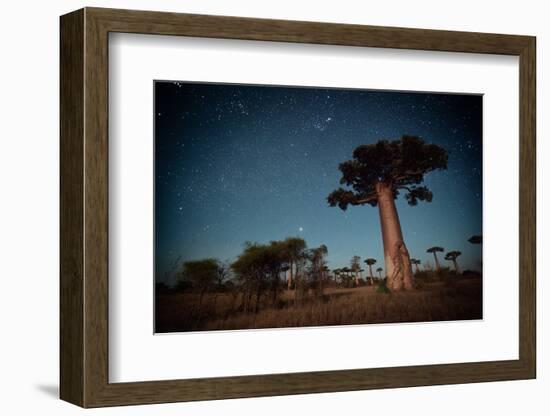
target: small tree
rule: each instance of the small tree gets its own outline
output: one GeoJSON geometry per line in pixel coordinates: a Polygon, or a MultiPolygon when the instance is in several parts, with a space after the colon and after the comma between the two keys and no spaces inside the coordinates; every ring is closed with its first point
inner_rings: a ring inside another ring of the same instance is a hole
{"type": "Polygon", "coordinates": [[[341,269],[341,276],[343,279],[344,284],[347,288],[348,287],[350,286],[352,282],[352,278],[350,274],[351,273],[351,269],[347,267],[345,267],[341,269]]]}
{"type": "Polygon", "coordinates": [[[269,276],[267,266],[268,263],[266,246],[260,244],[247,242],[243,251],[231,265],[231,268],[237,277],[242,291],[242,308],[245,313],[250,311],[253,307],[256,313],[259,308],[259,303],[263,293],[267,290],[269,284],[268,280],[269,276]]]}
{"type": "Polygon", "coordinates": [[[299,273],[299,267],[302,263],[305,256],[307,246],[305,240],[301,238],[297,237],[289,237],[284,240],[283,243],[284,248],[288,262],[289,270],[289,275],[287,283],[287,288],[290,290],[295,282],[294,281],[296,277],[299,273]]]}
{"type": "Polygon", "coordinates": [[[181,277],[191,283],[192,287],[199,293],[198,310],[200,312],[204,295],[216,282],[219,277],[219,263],[217,259],[211,258],[201,260],[184,262],[181,277]]]}
{"type": "Polygon", "coordinates": [[[391,290],[410,289],[414,288],[414,280],[408,251],[404,242],[395,202],[400,192],[405,192],[405,197],[409,205],[417,205],[418,201],[432,202],[432,192],[425,186],[419,186],[424,180],[424,175],[432,171],[447,168],[447,152],[442,148],[434,144],[427,144],[417,136],[403,136],[400,140],[390,141],[382,140],[374,144],[362,145],[356,148],[353,153],[353,159],[341,163],[339,167],[342,174],[340,182],[349,188],[338,188],[329,195],[327,199],[330,206],[337,206],[344,210],[350,205],[361,205],[368,204],[379,208],[388,286],[391,290]]]}
{"type": "Polygon", "coordinates": [[[383,269],[384,268],[380,267],[376,270],[378,273],[379,279],[381,280],[383,279],[382,277],[382,273],[383,269]]]}
{"type": "Polygon", "coordinates": [[[325,259],[328,253],[328,248],[324,245],[309,250],[308,254],[308,258],[310,262],[309,270],[309,274],[311,278],[311,283],[314,291],[317,296],[322,295],[323,285],[323,277],[325,272],[326,266],[326,261],[325,259]]]}
{"type": "Polygon", "coordinates": [[[436,270],[438,271],[440,270],[440,266],[437,255],[437,252],[443,252],[444,250],[444,248],[437,246],[436,246],[429,248],[427,251],[427,253],[431,253],[434,255],[436,270]]]}
{"type": "Polygon", "coordinates": [[[374,265],[377,261],[378,260],[371,258],[369,258],[364,261],[368,266],[369,268],[369,274],[371,286],[374,282],[372,270],[372,265],[374,265]]]}
{"type": "Polygon", "coordinates": [[[420,270],[419,271],[419,266],[421,263],[421,261],[417,259],[413,258],[411,258],[411,263],[415,266],[415,270],[417,274],[420,270]]]}
{"type": "Polygon", "coordinates": [[[445,260],[452,261],[454,265],[456,273],[459,274],[460,274],[460,270],[456,260],[461,254],[461,252],[459,251],[449,251],[445,256],[445,260]]]}
{"type": "Polygon", "coordinates": [[[223,290],[225,284],[228,280],[230,276],[230,267],[228,263],[226,262],[218,261],[217,264],[216,289],[219,290],[223,290]]]}

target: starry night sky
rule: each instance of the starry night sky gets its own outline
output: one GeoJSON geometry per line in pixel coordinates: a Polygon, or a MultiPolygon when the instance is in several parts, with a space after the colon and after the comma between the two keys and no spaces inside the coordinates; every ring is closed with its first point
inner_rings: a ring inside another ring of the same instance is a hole
{"type": "MultiPolygon", "coordinates": [[[[244,241],[266,242],[299,235],[312,247],[327,244],[329,269],[348,266],[353,255],[378,259],[377,267],[384,267],[378,208],[369,205],[352,207],[345,211],[327,205],[326,196],[340,185],[339,163],[351,158],[355,147],[385,139],[399,139],[403,134],[416,135],[445,148],[449,153],[448,170],[428,173],[424,181],[434,194],[433,203],[422,202],[411,208],[400,195],[397,204],[405,241],[411,256],[433,264],[433,256],[425,251],[435,245],[464,253],[458,260],[462,269],[481,269],[481,245],[471,245],[466,239],[482,232],[482,97],[478,95],[411,93],[365,90],[163,82],[155,82],[155,271],[156,281],[168,281],[173,262],[211,257],[232,261],[242,250],[244,241]]],[[[451,265],[440,255],[440,264],[451,265]]]]}

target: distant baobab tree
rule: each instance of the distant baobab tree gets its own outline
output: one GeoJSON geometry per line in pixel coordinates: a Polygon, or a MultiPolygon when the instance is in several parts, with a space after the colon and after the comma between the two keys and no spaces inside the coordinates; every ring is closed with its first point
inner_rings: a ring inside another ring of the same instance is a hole
{"type": "Polygon", "coordinates": [[[289,290],[290,288],[289,282],[291,278],[290,277],[290,265],[286,265],[282,267],[281,270],[284,274],[283,278],[285,276],[287,283],[289,290]]]}
{"type": "Polygon", "coordinates": [[[482,244],[482,236],[480,235],[474,235],[467,240],[472,244],[482,244]]]}
{"type": "Polygon", "coordinates": [[[425,174],[435,170],[446,169],[448,156],[447,151],[438,145],[425,143],[421,138],[414,136],[402,136],[401,139],[392,141],[382,140],[372,144],[358,146],[353,152],[353,158],[338,165],[342,175],[340,181],[347,189],[341,187],[332,192],[327,199],[330,206],[337,206],[344,210],[350,205],[362,205],[367,204],[379,207],[387,280],[389,290],[414,289],[414,279],[409,254],[403,239],[402,231],[396,207],[395,200],[401,191],[405,191],[405,197],[409,205],[416,206],[419,200],[431,202],[433,194],[426,186],[419,186],[424,180],[425,174]]]}
{"type": "Polygon", "coordinates": [[[411,262],[415,267],[416,272],[418,273],[420,270],[419,271],[419,266],[421,263],[421,261],[417,259],[413,258],[412,257],[411,262]]]}
{"type": "Polygon", "coordinates": [[[378,260],[371,258],[369,258],[364,261],[368,266],[369,268],[369,275],[371,284],[374,284],[374,282],[372,270],[372,265],[374,265],[377,261],[378,260]]]}
{"type": "Polygon", "coordinates": [[[354,275],[355,281],[355,285],[359,287],[359,273],[361,269],[360,264],[360,257],[356,255],[352,257],[350,265],[351,265],[351,271],[354,275]]]}
{"type": "Polygon", "coordinates": [[[428,249],[427,248],[427,253],[433,253],[435,261],[436,269],[436,270],[440,270],[440,266],[437,255],[437,252],[443,252],[444,250],[444,248],[436,246],[435,246],[428,249]]]}
{"type": "Polygon", "coordinates": [[[454,265],[456,273],[459,274],[460,274],[460,270],[456,260],[462,253],[459,251],[451,251],[445,254],[445,260],[452,261],[454,265]]]}
{"type": "MultiPolygon", "coordinates": [[[[478,245],[482,244],[482,235],[474,235],[467,240],[472,244],[474,244],[478,245]]],[[[480,264],[482,263],[480,259],[480,264]]]]}
{"type": "Polygon", "coordinates": [[[378,271],[379,279],[382,280],[382,274],[381,274],[383,270],[383,269],[384,268],[380,267],[376,269],[377,273],[378,271]]]}
{"type": "Polygon", "coordinates": [[[343,267],[341,270],[342,281],[343,281],[345,287],[349,287],[351,283],[352,279],[351,275],[350,277],[351,269],[348,267],[343,267]]]}
{"type": "Polygon", "coordinates": [[[333,273],[334,279],[335,284],[337,284],[337,281],[341,272],[342,272],[341,269],[336,268],[338,269],[333,269],[333,273]]]}

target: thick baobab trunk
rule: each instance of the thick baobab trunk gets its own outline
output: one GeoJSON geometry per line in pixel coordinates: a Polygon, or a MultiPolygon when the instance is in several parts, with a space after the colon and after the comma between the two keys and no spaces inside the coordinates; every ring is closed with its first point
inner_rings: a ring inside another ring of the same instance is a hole
{"type": "Polygon", "coordinates": [[[359,272],[355,272],[355,284],[357,288],[359,285],[359,272]]]}
{"type": "Polygon", "coordinates": [[[437,257],[437,253],[434,251],[433,253],[435,261],[436,269],[438,272],[440,269],[440,265],[437,257]]]}
{"type": "Polygon", "coordinates": [[[391,290],[414,289],[414,280],[409,253],[403,240],[402,232],[395,204],[392,185],[380,182],[376,186],[383,242],[387,281],[387,287],[391,290]]]}
{"type": "Polygon", "coordinates": [[[416,273],[419,273],[420,269],[419,271],[419,266],[416,262],[415,264],[415,267],[416,273]]]}

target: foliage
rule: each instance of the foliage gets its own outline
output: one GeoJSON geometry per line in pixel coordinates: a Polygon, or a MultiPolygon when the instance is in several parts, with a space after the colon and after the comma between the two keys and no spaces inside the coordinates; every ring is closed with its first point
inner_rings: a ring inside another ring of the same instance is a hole
{"type": "Polygon", "coordinates": [[[318,246],[320,247],[310,249],[307,253],[307,259],[309,260],[308,275],[310,282],[310,286],[314,291],[317,296],[322,295],[323,283],[326,278],[326,273],[328,270],[326,266],[326,257],[328,253],[328,248],[324,245],[318,246]]]}
{"type": "Polygon", "coordinates": [[[179,280],[185,285],[189,285],[194,288],[203,293],[214,285],[218,277],[218,261],[213,258],[202,259],[204,260],[191,261],[183,262],[183,269],[179,280]]]}
{"type": "Polygon", "coordinates": [[[375,207],[378,203],[377,198],[376,185],[381,182],[390,186],[396,199],[399,195],[399,191],[404,190],[406,199],[409,205],[415,205],[420,201],[432,202],[432,192],[425,186],[420,186],[426,173],[439,169],[446,169],[448,156],[447,151],[435,144],[427,144],[420,138],[416,136],[402,136],[401,139],[392,141],[382,140],[372,144],[358,146],[353,153],[353,159],[344,162],[339,165],[342,176],[339,182],[347,188],[340,187],[331,193],[327,199],[330,206],[338,206],[345,211],[349,205],[358,205],[369,204],[375,207]]]}
{"type": "Polygon", "coordinates": [[[293,264],[299,263],[304,258],[307,245],[304,239],[297,237],[289,237],[282,241],[280,247],[284,250],[284,254],[290,266],[293,264]]]}
{"type": "Polygon", "coordinates": [[[375,264],[377,261],[378,260],[371,258],[369,258],[364,261],[367,265],[371,266],[375,264]]]}
{"type": "Polygon", "coordinates": [[[462,254],[460,251],[451,251],[445,254],[445,260],[453,261],[462,254]]]}
{"type": "Polygon", "coordinates": [[[467,240],[472,244],[482,244],[482,236],[480,235],[474,235],[467,240]]]}

